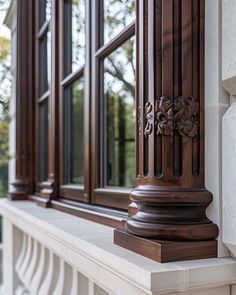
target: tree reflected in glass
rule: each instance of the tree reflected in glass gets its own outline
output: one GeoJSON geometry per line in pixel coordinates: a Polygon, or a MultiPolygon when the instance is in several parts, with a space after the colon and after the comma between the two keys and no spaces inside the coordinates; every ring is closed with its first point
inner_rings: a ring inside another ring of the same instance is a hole
{"type": "Polygon", "coordinates": [[[104,60],[104,82],[105,116],[105,120],[104,124],[105,128],[105,151],[106,173],[106,184],[109,186],[115,186],[134,187],[135,175],[135,38],[132,37],[104,60]]]}
{"type": "Polygon", "coordinates": [[[75,82],[69,87],[65,90],[65,105],[64,109],[65,113],[65,140],[64,144],[65,154],[66,155],[65,160],[65,183],[82,184],[84,183],[83,162],[83,139],[84,117],[84,81],[83,77],[75,82]]]}
{"type": "Polygon", "coordinates": [[[39,3],[39,27],[40,29],[43,24],[44,24],[46,20],[49,21],[51,17],[51,0],[41,0],[37,3],[39,3]]]}
{"type": "Polygon", "coordinates": [[[65,38],[65,58],[66,62],[65,71],[65,77],[72,72],[74,72],[84,66],[85,62],[85,21],[86,9],[84,0],[71,0],[69,1],[65,1],[64,12],[65,19],[66,21],[64,30],[65,38]]]}
{"type": "Polygon", "coordinates": [[[136,16],[135,11],[135,0],[104,0],[104,43],[106,43],[118,34],[128,25],[133,21],[134,21],[136,16]]]}

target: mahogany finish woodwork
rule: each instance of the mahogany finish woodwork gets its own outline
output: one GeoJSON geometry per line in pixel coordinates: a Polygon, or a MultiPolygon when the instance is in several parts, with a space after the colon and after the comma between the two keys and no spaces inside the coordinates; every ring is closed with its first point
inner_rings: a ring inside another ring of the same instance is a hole
{"type": "Polygon", "coordinates": [[[17,66],[16,83],[17,87],[16,94],[16,167],[16,178],[9,193],[9,198],[13,200],[23,200],[28,198],[26,197],[34,191],[34,169],[33,165],[34,157],[33,120],[34,116],[34,105],[33,98],[34,84],[32,80],[33,72],[33,61],[34,57],[33,40],[33,33],[34,29],[33,24],[34,11],[33,6],[33,1],[27,0],[23,1],[17,1],[17,66]]]}
{"type": "Polygon", "coordinates": [[[114,243],[119,245],[132,251],[158,262],[164,263],[168,262],[177,261],[189,260],[213,258],[217,256],[217,241],[215,240],[208,241],[188,242],[182,242],[160,241],[152,239],[146,239],[131,235],[124,230],[120,229],[116,229],[114,237],[114,243]]]}
{"type": "MultiPolygon", "coordinates": [[[[103,128],[101,120],[102,107],[104,99],[103,86],[103,60],[128,40],[135,35],[135,25],[136,21],[132,22],[123,29],[120,33],[115,36],[107,43],[104,44],[104,36],[103,9],[104,1],[91,0],[91,6],[91,73],[91,103],[90,124],[91,128],[90,132],[91,136],[91,150],[90,181],[91,203],[95,205],[100,205],[120,209],[127,210],[130,202],[129,197],[130,189],[119,187],[109,187],[106,183],[104,173],[104,160],[101,156],[104,143],[102,142],[103,133],[103,128]]],[[[87,129],[85,133],[89,133],[87,129]]]]}
{"type": "Polygon", "coordinates": [[[130,210],[131,214],[126,223],[125,227],[127,232],[115,231],[115,243],[124,247],[161,262],[179,259],[184,251],[188,252],[186,259],[202,258],[206,257],[204,253],[212,257],[216,255],[216,242],[212,242],[218,235],[218,227],[209,220],[206,215],[206,208],[212,201],[212,194],[205,189],[204,182],[204,22],[205,0],[139,0],[137,10],[138,58],[139,68],[137,94],[137,188],[130,193],[131,201],[137,204],[137,210],[130,210]],[[178,255],[171,256],[165,255],[167,247],[171,251],[182,249],[178,255]],[[165,241],[158,245],[152,240],[160,240],[165,241]],[[146,242],[138,237],[147,238],[146,242]],[[158,253],[150,254],[151,250],[158,253]],[[202,244],[205,250],[201,250],[202,244]]]}
{"type": "Polygon", "coordinates": [[[85,185],[74,187],[63,184],[63,148],[62,90],[83,72],[77,72],[62,81],[63,37],[62,1],[52,0],[52,15],[50,28],[52,33],[52,67],[51,88],[41,97],[37,97],[37,66],[35,62],[38,58],[36,39],[43,35],[50,24],[46,21],[39,32],[34,27],[37,11],[34,6],[38,1],[17,1],[17,91],[16,179],[9,197],[13,200],[17,200],[29,198],[46,207],[51,206],[57,209],[115,227],[125,226],[126,230],[116,230],[114,238],[115,243],[152,259],[162,262],[186,259],[208,258],[216,256],[218,228],[206,216],[206,209],[212,200],[212,194],[204,187],[204,10],[205,0],[137,0],[137,20],[129,25],[116,37],[105,45],[101,45],[101,6],[94,0],[87,10],[87,63],[83,73],[87,80],[85,107],[85,185]],[[137,124],[136,131],[136,187],[130,194],[129,218],[125,224],[127,214],[123,210],[127,209],[129,189],[100,187],[101,164],[99,131],[101,127],[99,114],[101,97],[101,62],[107,54],[112,52],[135,33],[137,40],[137,80],[136,103],[137,124]],[[49,105],[49,114],[48,181],[40,183],[38,175],[38,124],[36,104],[43,102],[47,98],[49,105]],[[71,199],[95,204],[82,204],[71,199]],[[113,207],[121,210],[112,210],[101,206],[113,207]]]}
{"type": "MultiPolygon", "coordinates": [[[[58,118],[58,102],[57,104],[59,89],[59,79],[58,50],[57,46],[58,38],[58,28],[57,24],[58,18],[58,5],[56,5],[57,0],[52,0],[51,9],[51,16],[50,20],[46,20],[39,32],[39,34],[36,30],[37,40],[37,46],[39,46],[39,36],[45,33],[49,26],[51,33],[52,39],[51,43],[52,47],[50,54],[51,54],[51,72],[52,74],[50,78],[51,84],[48,91],[45,96],[48,100],[48,104],[49,108],[48,113],[48,180],[37,184],[37,188],[36,191],[38,191],[39,198],[37,198],[37,204],[44,207],[51,207],[51,200],[55,199],[58,193],[58,175],[59,165],[57,160],[59,147],[58,149],[59,135],[57,126],[58,118]]],[[[37,3],[36,8],[36,22],[39,23],[37,19],[39,14],[39,0],[36,0],[37,3]]],[[[38,75],[36,75],[36,100],[37,98],[39,78],[38,75]]],[[[38,136],[37,134],[36,145],[36,152],[38,156],[38,136]]],[[[39,61],[38,50],[36,50],[36,63],[40,62],[39,61]]],[[[36,126],[38,132],[39,117],[37,119],[36,126]]],[[[39,170],[36,164],[36,170],[39,170]]],[[[40,98],[39,98],[37,102],[40,102],[40,98]]],[[[39,156],[37,161],[40,161],[39,156]]],[[[42,75],[44,73],[38,73],[42,75]]],[[[37,178],[37,183],[38,181],[38,175],[37,178]]]]}

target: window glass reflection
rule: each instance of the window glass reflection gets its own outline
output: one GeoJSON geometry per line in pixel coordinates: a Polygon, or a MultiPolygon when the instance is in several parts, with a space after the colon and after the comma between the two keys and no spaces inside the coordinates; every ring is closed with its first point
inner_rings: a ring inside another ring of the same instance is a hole
{"type": "Polygon", "coordinates": [[[41,96],[47,92],[49,88],[51,79],[51,32],[49,32],[46,34],[40,39],[39,44],[39,96],[41,96]]]}
{"type": "Polygon", "coordinates": [[[64,112],[65,122],[65,140],[64,144],[65,154],[65,183],[80,184],[84,184],[83,161],[83,139],[84,117],[84,81],[82,77],[65,90],[65,103],[64,107],[65,113],[64,112]]]}
{"type": "Polygon", "coordinates": [[[135,164],[135,38],[133,37],[111,54],[104,60],[104,86],[105,116],[104,126],[105,132],[105,149],[104,154],[106,165],[105,170],[106,181],[106,185],[111,186],[119,186],[132,187],[134,186],[135,164]]]}
{"type": "Polygon", "coordinates": [[[39,4],[39,30],[45,22],[46,20],[50,20],[51,14],[51,0],[38,0],[39,4]]]}
{"type": "Polygon", "coordinates": [[[40,158],[39,165],[39,178],[40,182],[46,181],[48,177],[48,101],[44,101],[39,107],[39,160],[40,158]]]}
{"type": "Polygon", "coordinates": [[[136,16],[135,13],[135,0],[104,0],[104,43],[106,43],[118,34],[128,25],[134,20],[136,16]]]}
{"type": "Polygon", "coordinates": [[[74,72],[80,68],[85,65],[85,12],[86,14],[85,7],[85,0],[71,0],[65,2],[64,12],[65,24],[64,30],[65,42],[65,77],[72,72],[74,72]]]}

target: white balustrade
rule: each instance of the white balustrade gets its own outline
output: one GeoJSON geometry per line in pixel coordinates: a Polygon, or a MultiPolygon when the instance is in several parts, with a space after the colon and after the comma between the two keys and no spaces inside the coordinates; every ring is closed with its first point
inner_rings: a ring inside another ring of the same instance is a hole
{"type": "Polygon", "coordinates": [[[21,244],[20,255],[19,255],[15,265],[15,270],[19,280],[19,283],[15,291],[15,295],[110,295],[108,293],[83,274],[73,267],[66,261],[59,257],[52,251],[48,249],[39,241],[16,228],[15,229],[21,236],[21,244]]]}

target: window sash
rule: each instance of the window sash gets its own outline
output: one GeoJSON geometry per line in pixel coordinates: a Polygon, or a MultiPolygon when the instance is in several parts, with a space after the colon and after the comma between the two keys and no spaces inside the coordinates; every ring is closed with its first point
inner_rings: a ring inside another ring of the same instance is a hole
{"type": "MultiPolygon", "coordinates": [[[[56,27],[56,38],[52,38],[57,44],[52,44],[54,49],[52,55],[56,55],[57,60],[59,64],[59,70],[58,81],[56,75],[52,71],[52,83],[58,87],[58,96],[52,93],[50,89],[43,95],[39,99],[36,104],[41,103],[47,99],[57,106],[59,112],[54,127],[59,129],[58,133],[58,139],[59,149],[55,146],[56,155],[53,154],[49,144],[49,159],[54,156],[59,166],[59,173],[55,172],[54,180],[58,185],[58,189],[57,197],[110,207],[127,210],[130,202],[129,197],[130,189],[122,187],[104,187],[104,182],[102,178],[101,169],[102,164],[100,147],[101,119],[99,114],[101,109],[101,102],[103,98],[102,65],[104,58],[113,52],[133,36],[135,35],[135,20],[131,23],[109,42],[103,45],[102,34],[103,25],[101,16],[103,8],[103,1],[91,0],[93,1],[86,1],[86,64],[75,71],[65,76],[64,73],[65,48],[64,43],[69,38],[65,38],[63,4],[63,0],[58,1],[52,1],[53,5],[57,5],[57,9],[56,19],[52,19],[52,25],[56,27]],[[78,185],[70,183],[65,183],[64,150],[64,100],[64,92],[65,88],[69,87],[78,79],[84,75],[85,87],[84,108],[84,185],[78,185]],[[59,49],[59,54],[54,51],[59,49]]],[[[39,38],[48,31],[50,23],[48,19],[43,26],[37,30],[36,39],[39,38]]],[[[36,189],[40,190],[41,186],[39,182],[36,189]]]]}

